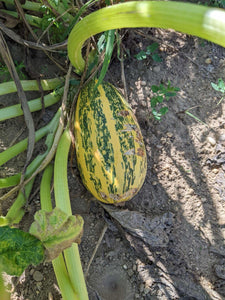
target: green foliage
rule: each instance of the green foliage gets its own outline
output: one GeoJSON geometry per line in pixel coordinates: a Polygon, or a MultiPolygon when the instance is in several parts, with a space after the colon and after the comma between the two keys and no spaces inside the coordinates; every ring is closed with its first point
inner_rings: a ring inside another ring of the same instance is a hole
{"type": "Polygon", "coordinates": [[[104,32],[104,33],[100,38],[99,42],[98,43],[98,48],[99,52],[102,52],[105,47],[105,54],[103,63],[101,71],[99,77],[98,81],[95,88],[97,88],[99,84],[101,84],[105,76],[109,66],[111,59],[115,37],[115,30],[111,30],[104,32]]]}
{"type": "MultiPolygon", "coordinates": [[[[7,66],[1,63],[0,64],[0,79],[1,77],[3,78],[3,82],[6,82],[12,80],[11,77],[11,76],[8,70],[7,66]]],[[[20,63],[16,61],[14,61],[17,72],[20,79],[23,80],[27,78],[25,74],[24,75],[25,66],[23,62],[20,63]]]]}
{"type": "Polygon", "coordinates": [[[7,226],[3,226],[5,227],[0,227],[0,264],[3,271],[10,275],[20,276],[25,269],[31,264],[36,265],[42,262],[44,258],[44,249],[41,242],[35,237],[28,233],[22,231],[22,230],[15,228],[11,228],[7,226]]]}
{"type": "Polygon", "coordinates": [[[56,20],[56,17],[49,8],[44,5],[42,7],[43,15],[41,20],[40,27],[42,31],[46,30],[48,27],[49,37],[51,38],[51,42],[54,43],[60,42],[64,39],[61,38],[64,37],[65,27],[64,23],[61,18],[56,20]]]}
{"type": "Polygon", "coordinates": [[[147,47],[145,51],[143,50],[141,51],[137,54],[134,56],[138,59],[136,60],[143,60],[147,58],[150,55],[153,60],[153,61],[157,62],[161,62],[162,60],[160,56],[158,55],[157,51],[159,47],[159,44],[155,42],[150,45],[148,46],[147,47]]]}
{"type": "Polygon", "coordinates": [[[209,0],[208,5],[211,6],[222,8],[225,8],[225,0],[209,0]]]}
{"type": "MultiPolygon", "coordinates": [[[[212,86],[214,90],[223,94],[225,94],[225,84],[222,78],[219,78],[218,81],[217,85],[216,83],[211,82],[211,86],[212,86]]],[[[217,104],[218,106],[224,98],[224,97],[223,95],[217,104]]]]}
{"type": "Polygon", "coordinates": [[[166,114],[168,111],[168,107],[166,106],[162,106],[162,103],[166,100],[168,101],[171,97],[175,96],[180,89],[176,87],[172,87],[170,81],[168,81],[167,85],[161,84],[159,86],[155,85],[153,85],[152,84],[151,89],[154,94],[155,95],[151,98],[151,102],[152,113],[155,119],[159,121],[160,121],[162,116],[166,114]]]}

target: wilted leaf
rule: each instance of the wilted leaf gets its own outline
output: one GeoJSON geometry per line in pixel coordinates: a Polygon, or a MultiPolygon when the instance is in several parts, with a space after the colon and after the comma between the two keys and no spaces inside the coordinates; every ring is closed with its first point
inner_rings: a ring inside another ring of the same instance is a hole
{"type": "Polygon", "coordinates": [[[153,218],[146,216],[142,213],[135,211],[123,210],[115,208],[107,207],[109,206],[104,205],[104,207],[109,214],[116,220],[120,223],[121,226],[127,230],[133,235],[143,240],[144,242],[152,247],[166,247],[169,241],[169,237],[168,234],[173,224],[173,214],[170,212],[164,214],[153,218]]]}
{"type": "Polygon", "coordinates": [[[30,233],[42,241],[46,249],[45,255],[47,260],[52,260],[58,256],[63,250],[71,246],[73,242],[79,243],[82,235],[83,229],[83,219],[80,215],[74,216],[69,216],[58,208],[55,208],[53,211],[49,212],[42,210],[38,211],[34,216],[35,222],[33,222],[30,228],[30,233]]]}
{"type": "Polygon", "coordinates": [[[12,275],[20,276],[25,269],[31,264],[36,265],[43,261],[44,257],[44,248],[39,240],[35,237],[28,233],[16,228],[11,228],[7,226],[3,226],[5,227],[0,227],[0,264],[2,268],[7,274],[12,275]]]}

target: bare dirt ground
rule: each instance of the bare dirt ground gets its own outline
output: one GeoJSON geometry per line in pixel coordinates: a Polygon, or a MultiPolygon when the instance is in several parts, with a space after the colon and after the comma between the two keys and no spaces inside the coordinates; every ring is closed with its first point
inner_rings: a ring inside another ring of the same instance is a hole
{"type": "MultiPolygon", "coordinates": [[[[225,100],[218,105],[221,96],[211,88],[211,82],[217,82],[218,77],[225,80],[225,50],[219,46],[175,32],[157,29],[155,30],[142,30],[143,35],[133,30],[128,31],[123,41],[125,48],[129,49],[131,55],[124,62],[128,99],[135,112],[143,133],[148,156],[148,170],[145,182],[137,196],[120,208],[113,209],[109,206],[102,206],[86,191],[78,178],[69,172],[69,183],[73,212],[82,215],[85,221],[84,234],[79,248],[85,273],[92,255],[101,234],[103,238],[86,277],[90,300],[173,299],[221,300],[225,298],[225,167],[225,100]],[[181,91],[168,102],[169,111],[161,122],[154,121],[150,112],[151,85],[169,82],[174,86],[179,87],[181,91]],[[159,54],[162,58],[162,62],[156,63],[149,57],[145,60],[139,61],[133,56],[153,42],[152,37],[158,40],[160,47],[159,54]],[[198,122],[184,112],[188,110],[206,124],[198,122]]],[[[32,300],[61,299],[60,294],[51,264],[42,264],[36,267],[30,266],[20,278],[12,278],[13,286],[12,300],[32,300]]],[[[23,124],[23,117],[0,123],[0,150],[6,149],[23,124]]],[[[106,79],[123,91],[120,62],[114,57],[106,79]]],[[[34,193],[20,227],[27,230],[32,222],[35,211],[39,209],[39,195],[34,193]]],[[[22,155],[0,170],[1,176],[20,170],[26,155],[22,155]]],[[[52,75],[57,74],[49,63],[44,61],[40,53],[34,52],[33,62],[42,72],[51,70],[52,75]]],[[[0,105],[5,106],[16,102],[15,97],[0,97],[0,105]]],[[[56,107],[46,109],[46,113],[42,120],[42,125],[50,119],[56,107]]],[[[8,203],[2,206],[3,214],[7,209],[8,203]]],[[[37,147],[37,153],[42,149],[37,147]]]]}

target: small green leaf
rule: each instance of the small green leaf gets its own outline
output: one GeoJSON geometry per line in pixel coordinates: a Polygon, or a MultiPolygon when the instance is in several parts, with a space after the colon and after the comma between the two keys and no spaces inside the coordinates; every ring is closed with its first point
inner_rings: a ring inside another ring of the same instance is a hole
{"type": "Polygon", "coordinates": [[[80,215],[73,216],[69,216],[58,208],[54,208],[54,210],[50,212],[47,212],[43,210],[39,210],[34,217],[35,220],[32,224],[29,232],[36,237],[42,241],[45,248],[46,248],[46,252],[45,252],[47,260],[52,260],[58,256],[63,250],[71,246],[73,242],[79,242],[83,231],[83,219],[80,215]]]}
{"type": "Polygon", "coordinates": [[[31,264],[36,265],[42,262],[44,258],[44,248],[40,240],[28,233],[16,228],[11,228],[7,226],[3,226],[5,227],[0,227],[0,264],[4,272],[10,275],[20,276],[25,269],[31,264]]]}
{"type": "Polygon", "coordinates": [[[160,110],[160,114],[163,115],[165,115],[168,111],[168,107],[162,107],[160,110]]]}
{"type": "Polygon", "coordinates": [[[213,88],[215,90],[222,93],[225,93],[225,86],[224,82],[220,77],[218,80],[218,84],[216,84],[211,82],[211,85],[213,88]]]}
{"type": "Polygon", "coordinates": [[[151,101],[151,106],[152,108],[156,107],[157,103],[158,103],[157,98],[158,97],[152,97],[150,101],[151,101]]]}
{"type": "Polygon", "coordinates": [[[158,49],[159,45],[159,44],[155,42],[151,44],[152,45],[147,46],[147,51],[145,52],[149,54],[153,53],[158,49]]]}
{"type": "Polygon", "coordinates": [[[152,54],[152,59],[156,62],[162,62],[162,60],[160,56],[156,53],[154,54],[152,54]]]}
{"type": "Polygon", "coordinates": [[[160,103],[162,103],[164,99],[163,96],[159,96],[161,95],[157,96],[157,101],[160,103]]]}
{"type": "Polygon", "coordinates": [[[142,50],[143,51],[141,51],[137,54],[134,56],[138,59],[136,60],[143,60],[147,58],[146,52],[142,50]]]}
{"type": "Polygon", "coordinates": [[[160,89],[161,88],[155,85],[152,85],[151,88],[154,93],[158,92],[160,89]]]}

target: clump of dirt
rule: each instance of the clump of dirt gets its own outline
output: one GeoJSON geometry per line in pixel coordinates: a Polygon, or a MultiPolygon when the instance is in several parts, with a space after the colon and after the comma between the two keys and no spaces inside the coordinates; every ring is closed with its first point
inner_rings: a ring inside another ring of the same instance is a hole
{"type": "MultiPolygon", "coordinates": [[[[106,223],[107,229],[88,271],[86,279],[90,300],[131,299],[225,299],[225,248],[224,244],[225,232],[225,124],[224,116],[225,100],[217,105],[220,95],[212,89],[211,82],[217,82],[218,77],[225,80],[225,50],[219,46],[169,30],[136,30],[129,30],[123,42],[125,47],[130,50],[130,55],[124,63],[128,100],[135,112],[144,136],[148,157],[148,170],[145,182],[140,192],[122,208],[116,208],[117,212],[129,212],[132,217],[124,224],[108,210],[92,199],[77,177],[68,174],[73,213],[82,215],[85,221],[84,234],[79,247],[84,271],[85,272],[106,223]],[[152,96],[151,85],[168,84],[181,88],[177,95],[168,101],[169,112],[158,123],[151,115],[150,100],[152,96]],[[161,62],[154,62],[150,56],[140,62],[133,56],[153,42],[158,42],[161,62]],[[143,224],[138,223],[137,215],[143,217],[143,224]],[[186,114],[188,110],[202,122],[186,114]],[[145,230],[142,236],[139,231],[145,230]]],[[[51,264],[43,264],[36,267],[30,266],[19,279],[13,279],[14,289],[12,299],[30,299],[62,299],[60,294],[51,264]]],[[[6,148],[23,122],[22,118],[1,123],[1,150],[6,148]]],[[[123,91],[123,84],[121,77],[120,63],[115,57],[106,76],[108,80],[123,91]]],[[[29,204],[30,209],[23,220],[22,227],[27,229],[32,221],[34,212],[40,208],[38,193],[29,204]]],[[[22,157],[20,157],[1,170],[1,176],[17,171],[21,168],[22,157]]],[[[37,66],[44,61],[37,56],[33,60],[33,65],[37,66]]],[[[0,99],[2,105],[10,105],[8,97],[0,99]]],[[[53,108],[47,108],[47,113],[51,115],[53,108]]]]}

